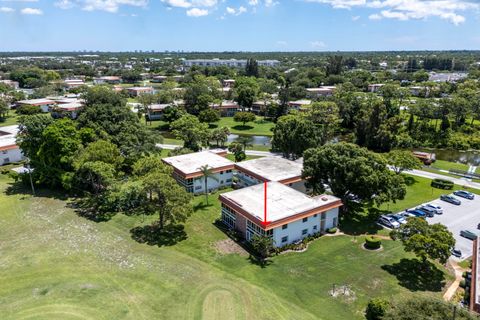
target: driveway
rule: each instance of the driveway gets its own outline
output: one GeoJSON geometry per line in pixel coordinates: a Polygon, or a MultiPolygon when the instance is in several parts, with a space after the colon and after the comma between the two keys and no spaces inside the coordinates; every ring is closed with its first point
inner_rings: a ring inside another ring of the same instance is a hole
{"type": "Polygon", "coordinates": [[[456,249],[460,249],[462,253],[462,257],[461,260],[468,258],[472,255],[472,241],[460,236],[460,231],[465,229],[470,230],[480,235],[480,231],[476,229],[479,222],[480,224],[480,197],[476,196],[474,200],[470,200],[458,197],[457,198],[462,202],[460,206],[458,206],[442,201],[438,199],[430,202],[439,205],[443,208],[443,215],[436,215],[431,218],[427,218],[427,221],[432,224],[435,223],[440,223],[446,226],[453,234],[456,240],[456,249]]]}

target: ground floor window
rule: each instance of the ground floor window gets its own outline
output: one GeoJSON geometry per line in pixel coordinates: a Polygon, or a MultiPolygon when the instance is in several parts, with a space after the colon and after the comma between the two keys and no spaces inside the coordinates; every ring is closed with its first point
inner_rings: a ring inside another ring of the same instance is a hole
{"type": "Polygon", "coordinates": [[[250,241],[255,235],[272,237],[273,235],[273,229],[265,231],[259,226],[247,219],[246,236],[247,240],[250,241]]]}
{"type": "Polygon", "coordinates": [[[283,243],[289,242],[288,241],[288,236],[284,236],[284,238],[283,236],[281,240],[282,242],[283,243]]]}
{"type": "Polygon", "coordinates": [[[230,208],[222,204],[222,220],[229,228],[233,229],[235,228],[236,216],[235,212],[230,208]]]}

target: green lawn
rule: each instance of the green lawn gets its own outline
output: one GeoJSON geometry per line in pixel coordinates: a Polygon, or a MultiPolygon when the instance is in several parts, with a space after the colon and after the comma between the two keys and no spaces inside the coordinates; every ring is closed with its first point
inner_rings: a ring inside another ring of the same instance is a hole
{"type": "Polygon", "coordinates": [[[18,115],[15,113],[11,111],[4,121],[0,121],[0,127],[3,126],[7,126],[14,125],[18,123],[18,115]]]}
{"type": "Polygon", "coordinates": [[[465,164],[461,163],[452,162],[441,160],[437,160],[430,166],[433,168],[443,170],[447,170],[447,171],[451,169],[466,171],[469,169],[469,166],[465,164]]]}
{"type": "Polygon", "coordinates": [[[273,128],[274,124],[273,122],[263,120],[263,117],[257,117],[257,121],[253,122],[246,123],[244,127],[242,123],[236,122],[233,119],[233,117],[222,117],[219,122],[213,123],[218,127],[224,127],[224,126],[228,127],[233,134],[250,135],[257,135],[272,136],[273,134],[270,128],[273,128]]]}
{"type": "Polygon", "coordinates": [[[452,278],[436,267],[426,276],[412,275],[412,269],[417,263],[410,254],[406,254],[399,242],[383,241],[384,249],[379,252],[364,251],[361,247],[362,237],[354,238],[350,236],[323,237],[313,242],[305,253],[291,253],[273,257],[270,264],[264,268],[250,262],[248,255],[232,242],[213,223],[220,211],[217,193],[209,197],[210,206],[204,205],[204,196],[195,197],[195,212],[186,225],[183,233],[179,231],[176,238],[187,238],[177,243],[139,243],[132,239],[130,229],[149,223],[140,217],[117,215],[107,222],[95,223],[76,214],[61,195],[37,189],[38,197],[33,198],[19,189],[11,189],[12,180],[0,174],[0,280],[0,313],[3,319],[256,319],[363,319],[363,310],[370,297],[410,296],[416,293],[441,295],[442,286],[452,278]],[[354,293],[352,297],[331,297],[329,291],[334,284],[350,286],[354,293]]]}

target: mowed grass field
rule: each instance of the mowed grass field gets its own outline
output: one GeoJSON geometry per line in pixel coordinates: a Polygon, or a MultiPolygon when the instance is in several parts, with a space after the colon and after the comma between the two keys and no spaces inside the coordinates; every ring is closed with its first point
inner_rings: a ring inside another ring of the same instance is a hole
{"type": "Polygon", "coordinates": [[[96,223],[79,216],[70,207],[71,200],[44,190],[38,190],[38,197],[33,197],[22,190],[12,189],[13,181],[5,175],[0,175],[0,319],[334,319],[363,319],[363,311],[370,297],[390,297],[416,294],[441,295],[442,287],[452,278],[439,270],[433,279],[419,279],[417,275],[410,277],[408,267],[417,260],[405,252],[399,242],[383,241],[384,250],[372,253],[361,248],[363,237],[340,236],[336,237],[323,237],[311,243],[306,252],[283,254],[272,258],[269,265],[263,268],[251,262],[248,254],[213,224],[220,211],[218,193],[210,195],[208,207],[203,196],[195,197],[195,212],[185,226],[184,240],[177,243],[164,245],[139,243],[132,238],[130,229],[150,223],[153,217],[147,218],[116,215],[109,221],[96,223]],[[333,298],[329,292],[333,285],[347,284],[354,293],[350,296],[333,298]]]}

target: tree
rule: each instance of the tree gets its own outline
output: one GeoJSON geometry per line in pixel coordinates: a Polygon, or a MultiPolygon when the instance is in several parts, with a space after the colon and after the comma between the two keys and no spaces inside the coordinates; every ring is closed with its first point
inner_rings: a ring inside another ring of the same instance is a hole
{"type": "Polygon", "coordinates": [[[205,165],[198,168],[198,169],[202,174],[204,181],[205,195],[206,201],[207,206],[208,204],[208,179],[211,179],[218,182],[218,179],[212,169],[207,165],[205,165]]]}
{"type": "Polygon", "coordinates": [[[241,144],[243,148],[243,150],[247,150],[248,147],[252,147],[254,145],[252,144],[253,138],[250,136],[239,136],[235,141],[235,142],[241,144]]]}
{"type": "Polygon", "coordinates": [[[224,146],[228,139],[229,134],[230,136],[230,131],[228,127],[221,127],[223,128],[218,128],[214,129],[211,133],[211,136],[212,140],[216,141],[216,145],[222,147],[224,146]]]}
{"type": "Polygon", "coordinates": [[[476,316],[469,312],[464,308],[459,307],[458,305],[435,298],[430,297],[424,297],[416,295],[415,297],[402,300],[397,300],[393,302],[391,307],[387,310],[386,314],[382,317],[382,320],[406,320],[417,319],[440,320],[452,319],[459,320],[473,320],[478,319],[476,316]]]}
{"type": "Polygon", "coordinates": [[[207,123],[211,123],[216,122],[220,120],[220,115],[218,111],[213,109],[205,109],[207,110],[202,110],[199,114],[198,118],[200,122],[207,123]]]}
{"type": "Polygon", "coordinates": [[[220,83],[216,78],[212,77],[206,77],[202,75],[195,75],[192,80],[186,84],[185,89],[184,98],[185,104],[185,108],[187,112],[194,115],[198,115],[201,111],[210,108],[210,104],[221,97],[220,83]]]}
{"type": "Polygon", "coordinates": [[[329,56],[327,57],[327,61],[326,72],[327,76],[332,75],[337,75],[341,74],[343,66],[343,56],[335,55],[333,56],[329,56]]]}
{"type": "Polygon", "coordinates": [[[198,118],[192,115],[185,115],[171,123],[170,127],[172,131],[176,138],[184,141],[184,147],[195,151],[199,150],[202,144],[205,144],[205,142],[210,133],[208,129],[208,125],[199,121],[198,118]]]}
{"type": "Polygon", "coordinates": [[[335,134],[339,128],[340,121],[339,116],[339,111],[338,107],[335,102],[316,102],[312,104],[310,109],[307,113],[307,118],[312,121],[315,126],[316,130],[316,134],[319,144],[324,144],[333,138],[335,134]]]}
{"type": "Polygon", "coordinates": [[[243,77],[237,79],[234,88],[234,93],[235,101],[241,106],[243,111],[248,110],[252,107],[253,104],[256,100],[259,93],[259,87],[258,83],[256,79],[252,77],[243,77]]]}
{"type": "Polygon", "coordinates": [[[254,114],[250,112],[236,112],[234,116],[234,121],[237,122],[242,122],[242,123],[244,127],[246,123],[249,122],[255,121],[256,117],[255,114],[254,114]]]}
{"type": "Polygon", "coordinates": [[[274,245],[273,240],[270,236],[266,236],[254,235],[256,236],[252,237],[251,242],[253,248],[258,254],[260,258],[262,263],[265,263],[266,260],[274,250],[274,245]]]}
{"type": "Polygon", "coordinates": [[[176,120],[183,116],[185,113],[185,112],[175,106],[167,106],[163,111],[162,119],[168,123],[171,123],[176,120]]]}
{"type": "Polygon", "coordinates": [[[228,146],[228,150],[234,154],[235,162],[239,162],[244,160],[246,159],[246,155],[243,148],[241,144],[237,142],[233,142],[228,146]]]}
{"type": "Polygon", "coordinates": [[[438,260],[443,264],[447,261],[451,254],[451,250],[455,245],[455,240],[452,234],[447,227],[439,223],[433,224],[429,224],[425,219],[413,217],[414,218],[409,218],[407,223],[403,225],[397,230],[391,232],[392,238],[401,240],[407,252],[413,252],[416,256],[420,258],[424,266],[428,269],[427,259],[438,260]]]}
{"type": "Polygon", "coordinates": [[[393,170],[396,174],[400,174],[402,172],[406,170],[421,169],[422,165],[421,161],[412,154],[412,152],[408,151],[397,150],[393,150],[387,154],[387,158],[388,164],[390,164],[393,170]]]}
{"type": "Polygon", "coordinates": [[[374,298],[369,301],[367,307],[365,317],[366,315],[367,320],[382,320],[390,305],[389,301],[386,300],[381,298],[374,298]]]}
{"type": "Polygon", "coordinates": [[[259,76],[258,65],[257,61],[254,59],[248,59],[246,64],[245,73],[247,76],[252,77],[257,77],[259,76]]]}
{"type": "Polygon", "coordinates": [[[304,117],[297,115],[287,115],[279,118],[273,131],[272,150],[282,152],[285,158],[296,159],[302,156],[303,152],[307,149],[315,146],[317,141],[314,124],[309,120],[304,117]]]}
{"type": "Polygon", "coordinates": [[[0,97],[0,120],[3,121],[4,121],[7,116],[10,109],[9,107],[9,103],[7,99],[0,97]]]}
{"type": "Polygon", "coordinates": [[[145,117],[145,123],[147,123],[147,119],[151,124],[151,119],[147,116],[150,110],[150,106],[156,102],[156,98],[154,95],[148,94],[141,94],[137,99],[141,106],[138,111],[140,115],[144,115],[145,117]]]}
{"type": "Polygon", "coordinates": [[[354,144],[341,142],[336,144],[328,144],[318,148],[313,148],[309,149],[304,152],[304,166],[302,175],[315,193],[323,193],[325,190],[325,184],[329,186],[333,194],[340,198],[348,208],[348,200],[352,195],[364,202],[374,202],[378,204],[388,201],[393,201],[404,198],[406,191],[406,187],[402,177],[396,175],[388,169],[386,160],[380,155],[358,146],[354,144]]]}

